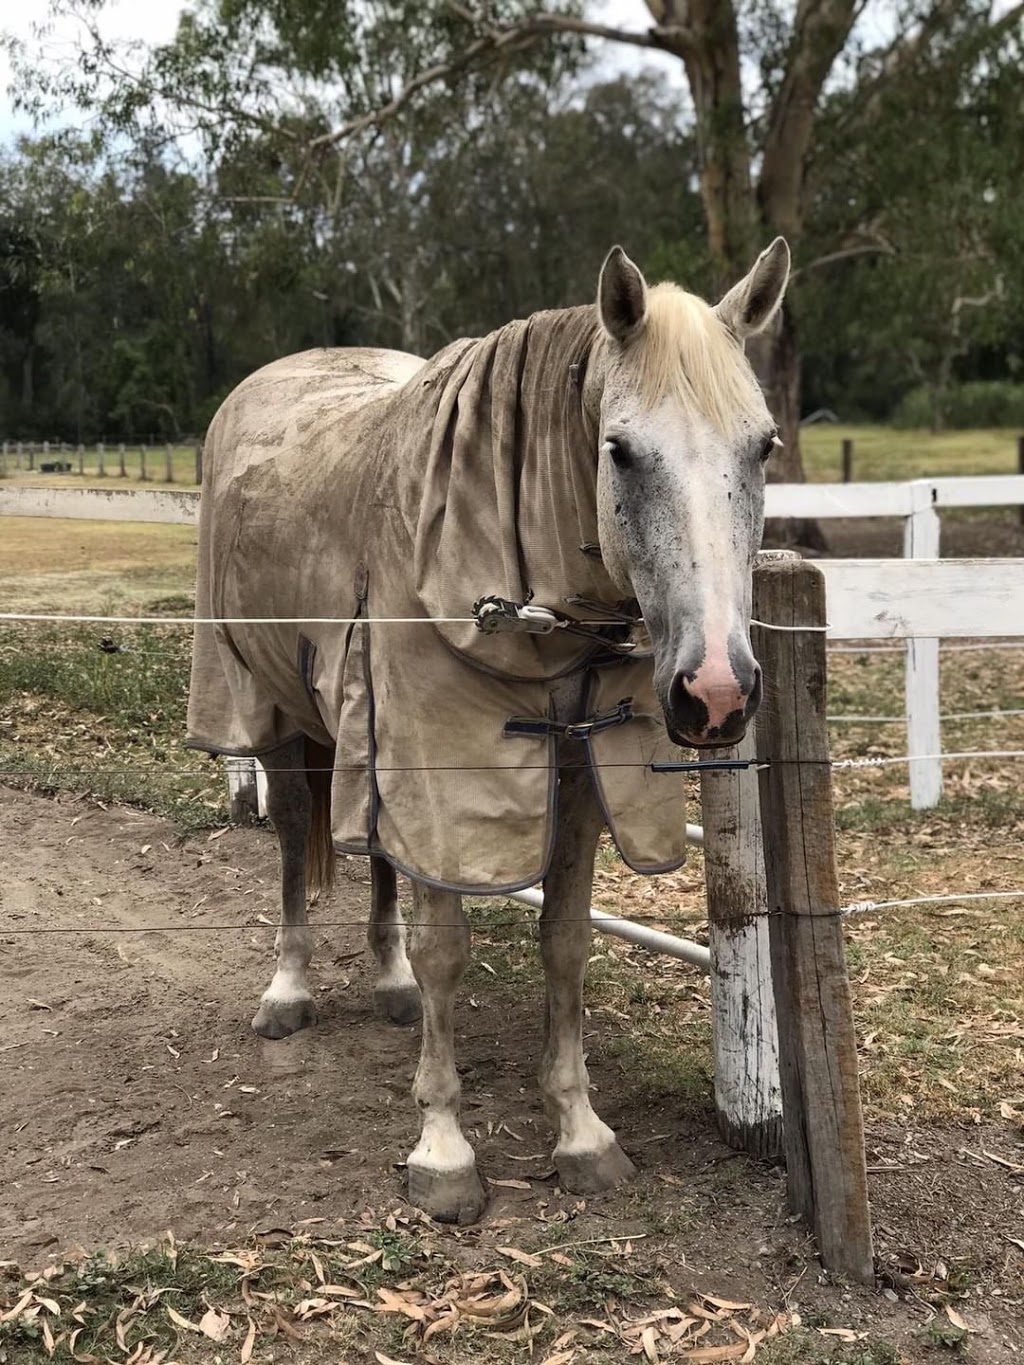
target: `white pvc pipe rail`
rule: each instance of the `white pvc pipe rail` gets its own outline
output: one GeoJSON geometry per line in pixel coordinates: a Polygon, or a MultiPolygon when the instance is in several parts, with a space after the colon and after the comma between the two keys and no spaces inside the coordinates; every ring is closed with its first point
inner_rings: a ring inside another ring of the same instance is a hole
{"type": "MultiPolygon", "coordinates": [[[[592,907],[589,912],[595,928],[601,931],[618,937],[654,952],[665,954],[688,962],[705,971],[710,971],[710,950],[705,946],[613,916],[592,907]]],[[[543,895],[540,890],[528,889],[513,894],[510,898],[538,910],[543,908],[543,895]]]]}

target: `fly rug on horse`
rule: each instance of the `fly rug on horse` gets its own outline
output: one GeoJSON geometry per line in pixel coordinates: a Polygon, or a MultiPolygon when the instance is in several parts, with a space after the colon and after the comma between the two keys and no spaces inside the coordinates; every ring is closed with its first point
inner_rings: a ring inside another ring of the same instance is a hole
{"type": "Polygon", "coordinates": [[[321,349],[276,361],[247,379],[224,401],[207,435],[200,523],[197,612],[189,709],[189,743],[214,753],[259,756],[267,771],[267,804],[282,854],[282,908],[274,975],[252,1023],[258,1034],[277,1040],[316,1021],[307,976],[313,942],[306,911],[307,892],[329,881],[335,850],[371,857],[370,945],[377,961],[376,1009],[398,1024],[422,1018],[422,1050],[413,1088],[422,1133],[408,1160],[409,1199],[439,1220],[474,1221],[486,1203],[473,1152],[460,1127],[452,1006],[471,946],[460,895],[508,892],[544,881],[540,941],[547,989],[541,1091],[558,1136],[553,1159],[565,1188],[587,1193],[614,1187],[634,1172],[610,1128],[592,1111],[582,1041],[583,986],[591,933],[589,910],[597,838],[606,825],[629,866],[650,873],[678,868],[686,854],[682,777],[651,773],[651,760],[679,758],[678,747],[735,744],[761,699],[760,673],[749,644],[752,567],[762,537],[764,471],[778,435],[742,346],[778,309],[789,274],[789,249],[778,238],[714,308],[670,283],[651,288],[619,247],[604,261],[596,305],[540,313],[481,338],[456,341],[430,360],[378,349],[321,349]],[[408,943],[396,896],[396,868],[412,879],[414,912],[408,943]]]}

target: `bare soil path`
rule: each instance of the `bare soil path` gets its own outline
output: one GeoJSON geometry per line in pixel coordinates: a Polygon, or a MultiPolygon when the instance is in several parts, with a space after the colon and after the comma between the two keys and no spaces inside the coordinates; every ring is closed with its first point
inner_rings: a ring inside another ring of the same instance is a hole
{"type": "MultiPolygon", "coordinates": [[[[391,1028],[373,1019],[362,928],[350,923],[319,932],[316,962],[320,1023],[285,1043],[267,1043],[250,1033],[249,1019],[269,974],[276,895],[276,842],[268,830],[231,830],[181,839],[168,821],[70,796],[56,800],[0,788],[0,1255],[38,1266],[76,1243],[91,1250],[156,1240],[166,1228],[205,1245],[242,1245],[256,1230],[342,1227],[404,1205],[400,1160],[415,1138],[410,1092],[419,1030],[391,1028]],[[130,932],[20,935],[15,930],[101,924],[130,932]],[[182,926],[190,932],[153,933],[154,924],[182,926]],[[216,923],[243,926],[219,933],[200,930],[216,923]]],[[[567,1236],[572,1240],[635,1235],[652,1292],[700,1290],[774,1304],[795,1301],[845,1326],[893,1335],[909,1358],[928,1311],[918,1293],[934,1288],[936,1266],[957,1281],[958,1308],[978,1331],[971,1359],[1009,1361],[1024,1347],[1024,1251],[1024,1189],[1021,1147],[1003,1128],[875,1126],[868,1141],[880,1261],[900,1300],[827,1283],[785,1215],[782,1174],[735,1157],[715,1136],[707,1098],[638,1091],[609,1049],[616,1023],[592,1020],[590,1067],[599,1105],[641,1167],[640,1179],[623,1192],[585,1204],[557,1190],[548,1159],[551,1141],[532,1079],[540,1040],[540,1000],[477,969],[463,997],[457,1023],[467,1119],[485,1176],[501,1181],[480,1234],[453,1236],[452,1255],[511,1242],[524,1248],[567,1236]],[[899,1264],[921,1267],[927,1278],[900,1282],[899,1264]]],[[[316,912],[321,923],[365,918],[364,864],[345,862],[334,897],[316,912]]]]}

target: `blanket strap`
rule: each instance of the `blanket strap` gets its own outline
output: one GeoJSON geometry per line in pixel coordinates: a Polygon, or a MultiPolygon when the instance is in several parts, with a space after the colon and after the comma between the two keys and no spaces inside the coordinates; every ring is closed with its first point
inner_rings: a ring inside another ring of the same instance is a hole
{"type": "Polygon", "coordinates": [[[579,722],[563,722],[543,717],[511,717],[504,723],[503,734],[508,737],[521,736],[533,737],[555,735],[570,739],[588,739],[594,734],[611,727],[623,724],[635,718],[631,696],[621,700],[609,711],[579,722]]]}

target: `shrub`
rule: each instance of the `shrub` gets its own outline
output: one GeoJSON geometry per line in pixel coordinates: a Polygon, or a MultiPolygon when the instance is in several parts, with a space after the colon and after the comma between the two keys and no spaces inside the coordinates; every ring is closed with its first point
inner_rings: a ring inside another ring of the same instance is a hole
{"type": "MultiPolygon", "coordinates": [[[[1024,384],[1003,380],[969,382],[951,388],[945,395],[941,404],[943,425],[951,429],[1015,427],[1024,432],[1024,384]]],[[[926,386],[919,386],[904,395],[893,416],[893,425],[899,428],[929,428],[932,422],[932,399],[926,386]]]]}

